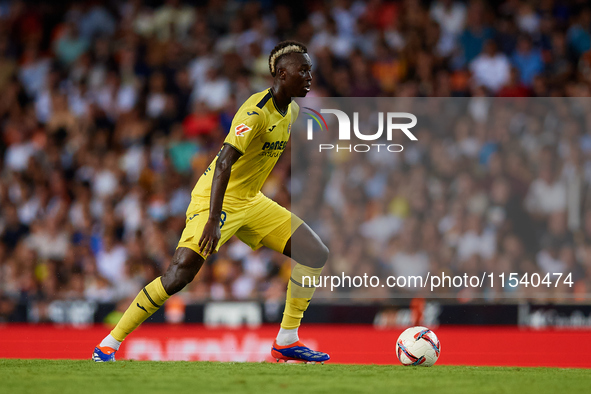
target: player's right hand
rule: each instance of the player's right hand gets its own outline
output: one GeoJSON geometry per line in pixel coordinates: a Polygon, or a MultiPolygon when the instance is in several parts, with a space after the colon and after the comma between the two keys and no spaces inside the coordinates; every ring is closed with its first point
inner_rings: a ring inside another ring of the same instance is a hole
{"type": "Polygon", "coordinates": [[[221,237],[220,222],[219,220],[213,220],[210,218],[205,225],[203,231],[202,235],[199,241],[199,250],[201,254],[205,257],[215,252],[218,243],[221,237]]]}

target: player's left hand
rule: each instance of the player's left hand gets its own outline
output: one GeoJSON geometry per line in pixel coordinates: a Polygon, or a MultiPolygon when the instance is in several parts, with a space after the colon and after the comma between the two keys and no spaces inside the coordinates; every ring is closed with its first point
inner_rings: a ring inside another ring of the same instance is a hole
{"type": "Polygon", "coordinates": [[[205,257],[215,252],[219,241],[221,237],[220,222],[219,220],[213,220],[209,219],[205,225],[203,231],[202,235],[199,242],[200,253],[205,257]]]}

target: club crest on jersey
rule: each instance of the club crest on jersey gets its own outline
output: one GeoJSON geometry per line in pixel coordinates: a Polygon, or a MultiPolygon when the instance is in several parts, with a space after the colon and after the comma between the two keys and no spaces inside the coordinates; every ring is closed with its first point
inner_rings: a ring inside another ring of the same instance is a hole
{"type": "Polygon", "coordinates": [[[235,135],[239,137],[244,137],[244,133],[245,133],[251,130],[251,128],[244,124],[239,124],[241,125],[236,126],[235,131],[235,135]]]}

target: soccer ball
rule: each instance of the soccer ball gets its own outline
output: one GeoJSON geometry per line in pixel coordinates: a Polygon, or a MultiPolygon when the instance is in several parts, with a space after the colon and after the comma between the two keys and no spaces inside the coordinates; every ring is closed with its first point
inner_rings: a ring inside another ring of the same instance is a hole
{"type": "Polygon", "coordinates": [[[422,366],[432,366],[437,360],[440,354],[440,342],[434,332],[425,327],[420,326],[416,326],[407,329],[400,335],[397,341],[396,346],[397,357],[403,365],[422,366]]]}

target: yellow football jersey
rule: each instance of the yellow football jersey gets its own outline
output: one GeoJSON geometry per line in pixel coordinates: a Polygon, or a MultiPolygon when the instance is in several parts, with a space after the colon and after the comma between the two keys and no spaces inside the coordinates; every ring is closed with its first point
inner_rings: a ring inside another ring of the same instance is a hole
{"type": "MultiPolygon", "coordinates": [[[[291,103],[285,113],[281,113],[275,104],[271,88],[253,95],[240,107],[235,116],[225,142],[243,154],[232,167],[228,185],[224,198],[224,203],[247,201],[254,198],[260,191],[265,181],[287,145],[293,121],[297,118],[299,108],[295,102],[291,103]]],[[[199,199],[210,197],[213,176],[217,160],[217,156],[198,181],[192,192],[192,197],[199,199]]]]}

